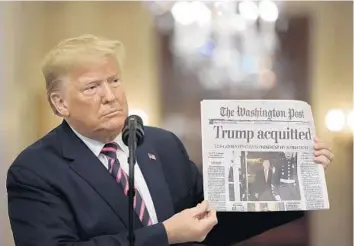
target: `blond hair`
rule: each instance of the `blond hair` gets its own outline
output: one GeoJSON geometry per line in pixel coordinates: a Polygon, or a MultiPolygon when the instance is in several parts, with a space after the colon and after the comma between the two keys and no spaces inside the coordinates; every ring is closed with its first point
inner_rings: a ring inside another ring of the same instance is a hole
{"type": "Polygon", "coordinates": [[[47,54],[42,64],[42,72],[45,79],[47,96],[49,103],[55,114],[59,114],[56,109],[51,100],[51,94],[59,89],[63,81],[77,65],[80,65],[86,62],[88,57],[93,58],[98,58],[104,56],[114,57],[121,67],[124,57],[124,46],[119,40],[110,40],[106,38],[96,36],[88,34],[63,40],[53,49],[47,54]]]}

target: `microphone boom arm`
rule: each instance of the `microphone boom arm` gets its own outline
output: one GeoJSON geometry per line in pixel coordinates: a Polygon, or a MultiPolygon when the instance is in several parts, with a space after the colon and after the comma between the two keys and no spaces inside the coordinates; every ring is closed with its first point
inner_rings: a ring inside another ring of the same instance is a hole
{"type": "Polygon", "coordinates": [[[134,119],[130,119],[128,122],[129,134],[128,141],[129,155],[128,159],[129,169],[129,183],[128,198],[130,206],[129,207],[129,232],[128,237],[130,245],[130,246],[134,246],[135,242],[134,226],[133,221],[134,223],[133,216],[134,210],[133,206],[133,202],[135,194],[134,177],[134,172],[136,160],[136,154],[137,142],[136,133],[137,127],[137,123],[134,119]]]}
{"type": "Polygon", "coordinates": [[[125,145],[128,146],[129,152],[128,160],[129,168],[128,188],[129,187],[128,193],[129,211],[128,210],[129,226],[128,240],[130,246],[134,246],[135,241],[134,226],[134,199],[136,190],[134,184],[135,176],[134,178],[135,165],[137,160],[136,151],[137,147],[143,144],[144,140],[144,128],[142,119],[138,116],[132,115],[125,120],[123,129],[122,134],[122,139],[125,145]]]}

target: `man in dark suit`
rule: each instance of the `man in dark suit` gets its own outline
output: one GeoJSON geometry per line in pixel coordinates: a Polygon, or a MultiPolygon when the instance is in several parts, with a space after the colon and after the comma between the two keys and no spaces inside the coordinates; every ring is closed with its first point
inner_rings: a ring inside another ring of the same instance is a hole
{"type": "Polygon", "coordinates": [[[270,164],[270,160],[264,159],[261,166],[256,172],[254,184],[254,192],[259,201],[273,201],[275,200],[273,196],[272,191],[271,184],[272,186],[273,175],[272,168],[270,164]]]}
{"type": "MultiPolygon", "coordinates": [[[[61,42],[54,50],[49,53],[43,64],[43,72],[46,82],[49,103],[57,115],[63,118],[63,122],[45,136],[21,152],[9,169],[7,181],[9,216],[16,245],[21,246],[109,246],[128,245],[127,235],[128,221],[128,165],[127,161],[128,149],[121,141],[121,131],[128,112],[128,106],[121,77],[121,52],[122,46],[119,42],[87,35],[61,42]]],[[[182,243],[203,242],[210,245],[226,245],[246,238],[299,217],[299,213],[265,215],[239,214],[231,217],[220,214],[217,219],[216,213],[203,199],[202,178],[195,165],[190,160],[180,140],[173,133],[157,128],[145,127],[145,142],[137,151],[137,163],[135,171],[136,194],[134,198],[135,217],[134,224],[137,245],[165,245],[182,243]],[[226,222],[232,219],[233,228],[226,222]],[[265,225],[258,222],[264,219],[265,225]]],[[[330,152],[321,153],[329,163],[330,152]]]]}
{"type": "Polygon", "coordinates": [[[273,162],[277,169],[277,180],[278,182],[276,190],[279,198],[278,200],[286,201],[287,200],[300,200],[301,198],[299,187],[299,184],[297,172],[297,153],[287,152],[280,152],[277,158],[273,162]]]}

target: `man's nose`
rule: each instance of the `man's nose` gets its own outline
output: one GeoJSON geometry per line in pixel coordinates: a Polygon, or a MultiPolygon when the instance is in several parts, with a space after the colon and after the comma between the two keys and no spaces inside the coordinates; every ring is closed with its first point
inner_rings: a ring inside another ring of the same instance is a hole
{"type": "Polygon", "coordinates": [[[114,100],[115,98],[115,94],[114,94],[112,89],[108,82],[107,82],[103,83],[103,85],[102,96],[105,102],[110,102],[114,100]]]}

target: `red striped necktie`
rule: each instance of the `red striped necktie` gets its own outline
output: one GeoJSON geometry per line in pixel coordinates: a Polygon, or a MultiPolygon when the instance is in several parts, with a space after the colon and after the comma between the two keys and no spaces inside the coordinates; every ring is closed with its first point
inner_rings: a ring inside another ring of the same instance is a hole
{"type": "MultiPolygon", "coordinates": [[[[116,153],[118,148],[118,144],[114,143],[109,143],[104,146],[101,153],[108,157],[108,169],[110,173],[116,181],[120,184],[123,189],[125,195],[128,196],[129,185],[128,176],[121,167],[118,159],[116,153]]],[[[135,190],[134,203],[134,208],[140,220],[143,224],[148,226],[152,224],[152,222],[146,207],[146,205],[139,192],[136,188],[135,190]]]]}

